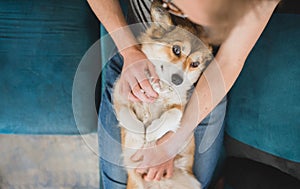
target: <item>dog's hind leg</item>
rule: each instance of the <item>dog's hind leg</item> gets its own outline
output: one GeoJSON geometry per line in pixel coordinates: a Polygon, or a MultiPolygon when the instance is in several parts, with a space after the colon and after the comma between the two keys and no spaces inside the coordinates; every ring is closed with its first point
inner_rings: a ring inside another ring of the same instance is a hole
{"type": "Polygon", "coordinates": [[[127,186],[126,189],[137,189],[137,188],[132,179],[131,180],[131,176],[129,174],[127,182],[127,186]]]}
{"type": "Polygon", "coordinates": [[[141,175],[137,174],[134,169],[130,169],[129,171],[128,169],[128,176],[127,185],[126,189],[142,189],[146,188],[143,183],[144,182],[142,178],[141,179],[141,175]]]}

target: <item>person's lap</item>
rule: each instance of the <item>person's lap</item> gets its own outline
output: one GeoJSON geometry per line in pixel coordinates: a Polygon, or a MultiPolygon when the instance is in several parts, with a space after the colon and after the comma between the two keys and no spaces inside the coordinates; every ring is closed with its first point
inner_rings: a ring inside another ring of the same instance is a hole
{"type": "MultiPolygon", "coordinates": [[[[125,170],[122,165],[120,138],[120,128],[118,127],[118,123],[116,119],[111,101],[113,97],[111,97],[113,85],[120,73],[122,68],[122,59],[118,53],[107,63],[104,69],[105,73],[105,80],[104,78],[105,85],[101,100],[99,115],[98,133],[99,141],[100,163],[100,172],[104,189],[121,189],[126,188],[127,175],[125,170]]],[[[217,163],[223,140],[223,136],[224,132],[223,123],[226,107],[226,99],[223,99],[221,103],[213,110],[209,116],[207,116],[195,130],[195,140],[196,144],[194,164],[194,172],[197,178],[202,184],[206,188],[210,181],[217,163]]]]}

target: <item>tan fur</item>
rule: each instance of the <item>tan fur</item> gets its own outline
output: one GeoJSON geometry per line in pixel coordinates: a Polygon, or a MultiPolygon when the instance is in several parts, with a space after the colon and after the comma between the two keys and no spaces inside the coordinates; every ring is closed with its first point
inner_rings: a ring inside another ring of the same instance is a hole
{"type": "Polygon", "coordinates": [[[180,122],[185,106],[188,101],[188,92],[199,78],[206,67],[208,61],[212,59],[211,50],[204,44],[197,37],[201,36],[194,26],[187,23],[178,27],[171,26],[172,22],[168,13],[155,0],[151,10],[153,21],[161,21],[164,23],[154,23],[139,39],[141,43],[141,49],[153,64],[160,79],[159,85],[152,83],[153,87],[159,95],[158,99],[153,103],[150,104],[142,102],[131,102],[125,97],[120,94],[120,83],[118,79],[115,83],[113,97],[114,106],[121,130],[121,139],[124,159],[124,163],[127,169],[128,175],[127,189],[161,189],[159,188],[167,189],[199,189],[201,186],[194,176],[192,170],[195,146],[193,136],[189,144],[175,157],[174,166],[174,172],[172,178],[168,179],[164,178],[160,181],[147,182],[142,179],[142,175],[137,174],[134,169],[139,164],[131,160],[132,155],[145,144],[154,142],[170,131],[175,132],[180,126],[180,122]],[[181,54],[179,57],[173,54],[172,47],[179,44],[181,48],[181,54]],[[190,68],[191,61],[199,61],[200,65],[196,68],[190,68]],[[174,75],[181,77],[182,82],[177,83],[172,79],[174,75]],[[188,32],[182,28],[189,28],[188,32]],[[199,34],[195,38],[194,34],[199,34]]]}
{"type": "Polygon", "coordinates": [[[167,108],[167,109],[171,109],[175,108],[180,110],[183,111],[184,109],[184,107],[182,105],[178,104],[173,104],[168,107],[167,108]]]}
{"type": "Polygon", "coordinates": [[[180,58],[180,57],[175,56],[172,52],[172,48],[168,46],[166,46],[162,48],[162,50],[168,57],[170,61],[170,63],[176,64],[180,58]]]}

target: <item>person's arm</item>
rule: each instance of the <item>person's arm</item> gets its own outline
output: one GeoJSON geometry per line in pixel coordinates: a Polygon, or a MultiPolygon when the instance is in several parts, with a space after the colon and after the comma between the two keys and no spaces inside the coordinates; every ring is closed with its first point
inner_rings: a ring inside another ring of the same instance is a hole
{"type": "Polygon", "coordinates": [[[121,91],[123,95],[128,95],[129,100],[137,101],[141,101],[152,102],[157,97],[157,93],[153,90],[145,74],[145,70],[149,70],[152,77],[157,78],[154,67],[148,60],[142,51],[137,46],[138,43],[129,28],[127,24],[121,9],[120,5],[119,0],[88,0],[88,2],[93,11],[100,21],[104,26],[111,36],[118,49],[124,60],[124,63],[121,76],[122,85],[123,87],[121,91]],[[147,94],[146,96],[143,91],[143,89],[147,94]]]}
{"type": "Polygon", "coordinates": [[[238,77],[243,67],[247,57],[262,33],[279,1],[260,1],[260,3],[255,5],[235,26],[228,37],[222,44],[213,62],[204,73],[203,77],[201,77],[186,109],[183,116],[181,129],[177,132],[176,136],[181,136],[175,138],[188,138],[191,134],[196,126],[205,118],[222,99],[229,91],[238,77]]]}
{"type": "Polygon", "coordinates": [[[165,164],[170,164],[170,160],[179,152],[193,132],[195,128],[212,110],[222,99],[227,93],[235,82],[243,67],[245,60],[261,34],[269,20],[278,2],[279,1],[259,1],[251,10],[244,15],[234,27],[226,40],[222,44],[213,62],[209,66],[205,71],[203,76],[200,79],[184,113],[181,123],[181,127],[174,133],[169,133],[162,138],[160,144],[151,148],[145,148],[138,151],[133,157],[133,159],[142,159],[138,171],[144,171],[145,169],[150,167],[149,171],[154,172],[160,172],[161,166],[168,171],[168,167],[164,166],[164,162],[168,162],[165,164]]]}
{"type": "Polygon", "coordinates": [[[130,31],[125,29],[126,27],[127,29],[127,23],[124,17],[122,10],[120,6],[119,0],[88,0],[88,2],[93,11],[97,17],[104,26],[111,36],[119,50],[121,51],[125,48],[129,46],[135,46],[137,43],[135,38],[130,31]],[[126,39],[127,40],[122,40],[122,39],[126,39]]]}

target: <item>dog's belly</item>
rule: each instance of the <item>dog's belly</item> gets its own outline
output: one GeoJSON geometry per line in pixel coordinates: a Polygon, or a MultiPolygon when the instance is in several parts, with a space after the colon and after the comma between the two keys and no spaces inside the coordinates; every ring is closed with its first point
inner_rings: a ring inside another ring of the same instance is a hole
{"type": "MultiPolygon", "coordinates": [[[[132,103],[132,108],[135,112],[136,116],[146,127],[151,124],[152,121],[157,119],[161,117],[161,115],[174,105],[179,105],[182,107],[184,107],[186,103],[186,97],[183,95],[178,93],[176,90],[169,90],[170,86],[166,85],[163,89],[160,90],[165,91],[160,93],[159,92],[159,96],[154,103],[150,103],[136,102],[132,103]]],[[[186,92],[183,92],[184,95],[186,92]]]]}
{"type": "Polygon", "coordinates": [[[133,107],[134,110],[138,119],[145,125],[145,127],[149,126],[152,122],[154,120],[158,119],[162,114],[162,113],[166,111],[166,105],[164,102],[160,101],[157,101],[151,104],[145,103],[135,103],[133,107]]]}
{"type": "MultiPolygon", "coordinates": [[[[123,152],[124,162],[127,168],[130,180],[130,189],[198,189],[202,187],[192,173],[193,158],[194,152],[194,140],[191,141],[175,159],[174,164],[174,173],[171,179],[163,179],[158,182],[145,182],[140,175],[135,172],[135,167],[139,165],[139,162],[133,162],[130,157],[131,157],[136,153],[136,149],[142,148],[150,140],[146,139],[149,134],[148,132],[155,121],[161,118],[164,118],[165,113],[178,108],[182,112],[186,103],[185,91],[179,93],[175,90],[170,90],[159,95],[159,98],[152,104],[144,103],[130,102],[129,109],[133,110],[134,115],[139,121],[143,123],[145,133],[139,133],[123,128],[123,152]]],[[[173,125],[172,121],[177,119],[182,117],[175,114],[167,114],[171,116],[171,122],[169,118],[166,123],[173,125]]],[[[161,124],[157,129],[162,133],[166,133],[167,131],[162,129],[161,124]]]]}

